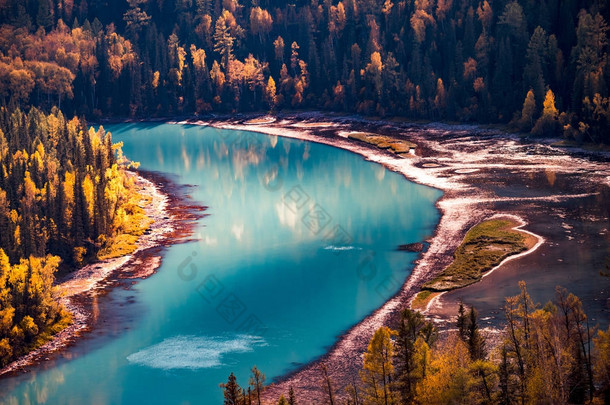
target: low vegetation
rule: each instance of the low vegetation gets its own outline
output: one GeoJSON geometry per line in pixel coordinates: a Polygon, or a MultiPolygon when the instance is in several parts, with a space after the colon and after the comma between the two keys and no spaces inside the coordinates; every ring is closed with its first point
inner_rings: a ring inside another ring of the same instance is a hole
{"type": "Polygon", "coordinates": [[[400,140],[387,136],[361,132],[353,132],[348,135],[348,138],[367,143],[381,149],[385,149],[402,156],[409,153],[410,149],[415,149],[417,145],[411,142],[404,140],[400,140]]]}
{"type": "Polygon", "coordinates": [[[250,125],[264,124],[271,123],[275,121],[275,118],[270,116],[263,116],[265,117],[260,117],[251,119],[244,122],[245,124],[250,125]]]}
{"type": "Polygon", "coordinates": [[[415,297],[411,303],[411,308],[415,310],[419,310],[421,311],[425,310],[430,301],[441,293],[433,292],[429,290],[423,290],[418,293],[415,297]]]}
{"type": "Polygon", "coordinates": [[[455,250],[453,262],[436,277],[423,285],[423,289],[433,291],[446,291],[460,288],[475,283],[481,279],[482,275],[502,262],[505,258],[531,248],[535,243],[534,237],[514,229],[519,224],[509,219],[495,219],[482,222],[468,231],[461,245],[455,250]]]}

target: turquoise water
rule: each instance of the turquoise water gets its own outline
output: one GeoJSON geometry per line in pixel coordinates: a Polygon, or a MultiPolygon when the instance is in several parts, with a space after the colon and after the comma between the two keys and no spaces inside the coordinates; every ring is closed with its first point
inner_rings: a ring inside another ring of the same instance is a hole
{"type": "Polygon", "coordinates": [[[194,185],[189,190],[194,200],[210,207],[194,232],[197,241],[168,247],[157,274],[126,289],[118,288],[97,301],[101,313],[110,314],[95,331],[57,357],[27,374],[0,380],[0,401],[11,403],[85,403],[220,404],[222,396],[219,386],[233,370],[242,386],[248,385],[249,370],[254,364],[266,374],[268,382],[324,354],[343,333],[394,295],[410,272],[417,254],[395,251],[396,245],[421,241],[431,235],[440,217],[433,203],[442,195],[439,191],[413,183],[357,155],[322,145],[252,133],[182,125],[125,124],[109,126],[115,141],[124,141],[123,152],[144,169],[170,174],[177,183],[194,185]]]}

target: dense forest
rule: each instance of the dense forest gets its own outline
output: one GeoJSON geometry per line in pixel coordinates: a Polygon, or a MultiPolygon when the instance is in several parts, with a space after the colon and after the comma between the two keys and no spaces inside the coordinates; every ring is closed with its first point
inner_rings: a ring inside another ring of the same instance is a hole
{"type": "MultiPolygon", "coordinates": [[[[596,331],[589,323],[579,298],[560,287],[556,288],[555,299],[542,306],[533,302],[523,281],[518,295],[506,298],[504,309],[506,321],[498,343],[489,344],[478,324],[477,310],[460,305],[456,324],[442,335],[420,312],[404,309],[396,330],[383,326],[375,332],[363,357],[360,379],[353,379],[350,383],[335,381],[323,362],[319,367],[319,385],[323,394],[318,399],[327,404],[356,405],[441,404],[608,404],[610,400],[610,329],[596,331]],[[346,386],[344,391],[338,391],[337,385],[346,386]]],[[[225,405],[260,405],[265,375],[254,366],[246,389],[240,387],[233,373],[220,387],[223,391],[225,405]]],[[[299,393],[291,388],[276,401],[277,405],[292,405],[310,403],[299,399],[299,393]]]]}
{"type": "Polygon", "coordinates": [[[588,0],[296,0],[292,2],[273,0],[187,0],[3,0],[0,5],[0,97],[7,104],[24,107],[29,104],[49,109],[55,104],[68,113],[90,117],[125,116],[143,117],[289,109],[322,109],[369,115],[464,121],[510,123],[519,129],[541,135],[563,135],[577,141],[610,143],[610,107],[607,26],[610,10],[606,1],[588,0]]]}
{"type": "Polygon", "coordinates": [[[96,131],[78,118],[68,120],[55,108],[49,115],[33,108],[26,114],[19,110],[10,111],[2,106],[0,115],[0,367],[48,339],[50,335],[62,329],[70,319],[68,313],[57,303],[53,287],[55,274],[62,262],[66,268],[74,268],[94,259],[113,256],[129,242],[133,243],[149,224],[139,204],[141,197],[125,168],[131,164],[120,154],[120,144],[113,144],[110,133],[106,133],[101,127],[96,131]]]}

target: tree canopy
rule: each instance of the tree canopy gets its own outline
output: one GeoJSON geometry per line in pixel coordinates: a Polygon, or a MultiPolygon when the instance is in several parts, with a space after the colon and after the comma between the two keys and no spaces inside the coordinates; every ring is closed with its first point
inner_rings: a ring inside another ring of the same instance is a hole
{"type": "Polygon", "coordinates": [[[126,169],[129,164],[120,152],[120,144],[112,144],[111,134],[100,127],[96,130],[77,118],[69,120],[56,108],[48,115],[33,107],[28,113],[0,107],[0,349],[0,366],[38,346],[64,327],[69,320],[69,315],[57,301],[53,286],[56,272],[62,262],[65,268],[74,268],[94,259],[113,256],[120,248],[123,255],[126,250],[135,248],[135,239],[148,227],[149,222],[140,206],[141,197],[126,169]]]}
{"type": "Polygon", "coordinates": [[[439,0],[413,1],[323,0],[287,2],[276,0],[249,2],[210,0],[108,0],[74,0],[67,3],[62,0],[8,0],[0,3],[0,96],[4,103],[44,107],[59,106],[66,112],[89,116],[126,115],[144,117],[191,113],[259,111],[286,109],[321,109],[373,115],[485,122],[512,122],[516,127],[542,135],[562,135],[580,141],[610,142],[607,129],[610,116],[607,23],[610,12],[607,2],[566,0],[527,1],[523,0],[439,0]],[[551,90],[557,114],[547,115],[543,103],[551,90]]]}

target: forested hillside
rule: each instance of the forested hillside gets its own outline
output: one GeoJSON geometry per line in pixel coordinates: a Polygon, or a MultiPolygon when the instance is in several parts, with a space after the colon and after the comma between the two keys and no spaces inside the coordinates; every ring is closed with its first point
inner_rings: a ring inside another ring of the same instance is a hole
{"type": "Polygon", "coordinates": [[[69,320],[69,315],[56,299],[53,287],[56,272],[62,261],[67,268],[77,267],[91,260],[125,253],[134,249],[136,239],[150,223],[139,205],[141,198],[125,168],[129,164],[120,153],[120,144],[112,144],[111,135],[100,128],[96,131],[77,118],[68,121],[56,108],[48,115],[33,107],[27,114],[19,110],[12,111],[0,106],[0,367],[46,341],[50,336],[63,328],[69,320]]]}
{"type": "Polygon", "coordinates": [[[127,176],[121,163],[128,164],[120,152],[120,144],[112,144],[111,135],[101,128],[97,131],[88,127],[84,121],[76,118],[68,120],[55,109],[49,116],[33,107],[27,115],[19,110],[11,112],[3,108],[0,112],[0,227],[3,231],[0,235],[0,247],[8,256],[13,263],[30,256],[42,257],[49,253],[60,256],[68,264],[78,266],[95,256],[112,242],[117,235],[137,232],[140,220],[145,222],[139,203],[139,196],[135,192],[132,179],[127,176]]]}
{"type": "Polygon", "coordinates": [[[0,96],[4,102],[19,106],[61,107],[65,112],[92,117],[110,116],[160,116],[212,112],[259,111],[278,109],[320,109],[372,115],[474,122],[510,122],[519,129],[541,135],[562,135],[579,141],[610,142],[610,116],[607,24],[610,8],[605,1],[578,0],[319,0],[286,2],[282,0],[239,1],[231,0],[3,0],[0,7],[0,96]]]}

